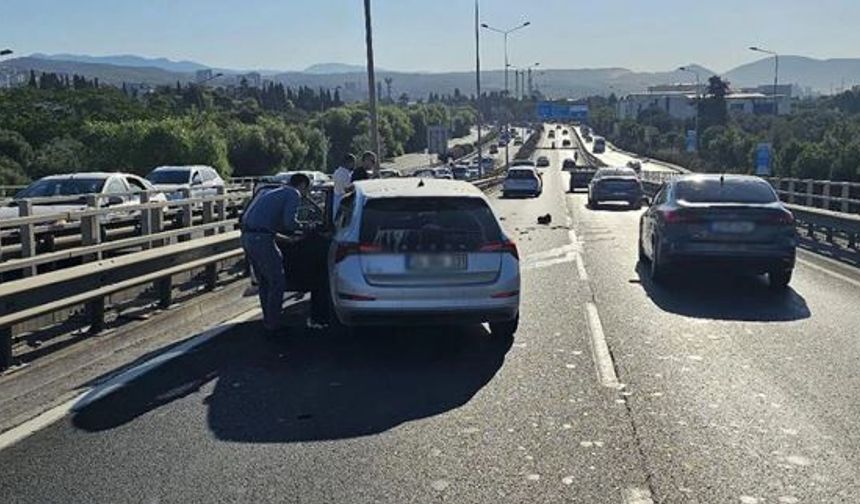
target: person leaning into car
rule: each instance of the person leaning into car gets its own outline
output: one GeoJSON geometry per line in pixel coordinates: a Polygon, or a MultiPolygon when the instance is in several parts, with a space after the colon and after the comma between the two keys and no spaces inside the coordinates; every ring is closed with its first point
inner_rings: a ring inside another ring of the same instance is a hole
{"type": "Polygon", "coordinates": [[[242,244],[245,254],[257,277],[259,286],[259,294],[263,316],[264,327],[269,331],[275,331],[282,328],[282,316],[283,300],[286,284],[283,255],[276,242],[276,235],[286,235],[298,229],[299,225],[296,219],[301,202],[310,185],[310,180],[306,175],[298,173],[290,178],[288,185],[268,190],[254,198],[242,216],[242,244]]]}

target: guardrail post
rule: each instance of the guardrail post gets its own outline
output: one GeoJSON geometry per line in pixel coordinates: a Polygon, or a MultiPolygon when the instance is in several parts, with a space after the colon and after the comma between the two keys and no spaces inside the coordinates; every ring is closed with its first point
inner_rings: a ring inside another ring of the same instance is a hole
{"type": "Polygon", "coordinates": [[[840,211],[847,213],[850,211],[850,184],[843,182],[842,185],[841,196],[841,200],[840,211]]]}
{"type": "MultiPolygon", "coordinates": [[[[206,224],[214,222],[215,209],[214,206],[214,201],[207,200],[203,202],[202,209],[202,220],[203,224],[206,224]]],[[[204,232],[204,236],[210,236],[216,233],[214,229],[205,229],[204,232]]]]}
{"type": "MultiPolygon", "coordinates": [[[[168,207],[160,207],[151,212],[151,233],[156,234],[162,232],[164,229],[164,214],[168,207]]],[[[150,242],[153,246],[163,246],[165,243],[165,241],[161,239],[150,242]]]]}
{"type": "Polygon", "coordinates": [[[795,194],[796,190],[795,181],[794,179],[790,179],[788,182],[788,189],[789,195],[788,202],[793,204],[795,201],[795,194]]]}
{"type": "Polygon", "coordinates": [[[0,373],[12,366],[12,362],[13,358],[12,353],[12,326],[0,328],[0,373]]]}
{"type": "MultiPolygon", "coordinates": [[[[222,221],[226,220],[227,216],[227,192],[226,187],[222,186],[216,189],[216,193],[219,198],[215,205],[216,211],[216,218],[218,221],[222,221]]],[[[218,233],[223,233],[226,231],[224,226],[218,228],[218,233]]]]}
{"type": "MultiPolygon", "coordinates": [[[[82,216],[80,225],[82,240],[82,245],[86,246],[97,245],[102,242],[101,226],[99,221],[100,215],[94,212],[89,215],[82,216]]],[[[87,195],[86,202],[88,210],[94,211],[99,208],[99,197],[96,195],[87,195]]],[[[83,256],[82,259],[85,262],[102,259],[102,251],[95,254],[87,256],[83,256]]]]}
{"type": "MultiPolygon", "coordinates": [[[[205,266],[204,274],[205,282],[205,286],[207,290],[213,290],[216,288],[218,275],[217,272],[217,264],[213,263],[205,266]]],[[[215,201],[209,200],[203,202],[203,223],[206,224],[211,223],[215,221],[215,201]]],[[[216,229],[212,228],[204,229],[204,236],[210,236],[216,234],[216,229]]]]}
{"type": "MultiPolygon", "coordinates": [[[[27,258],[33,257],[37,254],[34,227],[34,223],[27,223],[19,227],[21,254],[21,258],[27,258]]],[[[19,216],[24,217],[33,216],[33,211],[32,202],[28,200],[21,200],[18,202],[19,216]]],[[[22,274],[26,277],[35,275],[37,271],[36,266],[28,266],[22,269],[22,274]]]]}
{"type": "Polygon", "coordinates": [[[814,180],[811,179],[806,181],[806,206],[814,207],[814,180]]]}
{"type": "MultiPolygon", "coordinates": [[[[140,213],[140,222],[141,236],[147,236],[152,234],[152,210],[148,208],[143,208],[140,213]]],[[[140,194],[140,204],[148,204],[151,200],[150,194],[147,191],[140,194]]],[[[151,242],[148,242],[141,245],[143,250],[151,248],[151,242]]]]}
{"type": "Polygon", "coordinates": [[[831,208],[831,181],[827,181],[823,183],[822,192],[822,203],[823,201],[822,207],[828,210],[832,209],[831,208]]]}
{"type": "MultiPolygon", "coordinates": [[[[180,218],[180,226],[183,228],[191,228],[193,221],[193,211],[191,203],[187,201],[191,196],[191,191],[188,189],[181,189],[183,204],[181,205],[180,218]]],[[[177,236],[179,242],[189,241],[191,238],[190,233],[177,236]]]]}
{"type": "Polygon", "coordinates": [[[87,303],[85,309],[87,319],[90,325],[88,333],[92,334],[97,334],[102,332],[105,328],[105,297],[100,297],[87,303]]]}
{"type": "Polygon", "coordinates": [[[158,297],[158,306],[162,309],[167,309],[173,304],[172,279],[171,275],[159,280],[155,283],[158,297]]]}

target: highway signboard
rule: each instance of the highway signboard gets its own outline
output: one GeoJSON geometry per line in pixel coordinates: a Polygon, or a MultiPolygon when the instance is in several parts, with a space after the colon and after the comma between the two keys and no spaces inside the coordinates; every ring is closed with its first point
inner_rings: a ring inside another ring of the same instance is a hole
{"type": "Polygon", "coordinates": [[[550,120],[577,121],[584,122],[588,120],[588,105],[566,102],[558,102],[542,101],[537,103],[537,115],[542,120],[550,120]]]}
{"type": "Polygon", "coordinates": [[[756,153],[755,160],[756,158],[755,174],[761,176],[771,176],[771,169],[772,151],[770,143],[759,143],[756,149],[756,153]]]}
{"type": "Polygon", "coordinates": [[[433,154],[446,154],[448,151],[448,130],[447,126],[435,125],[433,126],[429,126],[427,132],[427,137],[428,153],[433,154]]]}

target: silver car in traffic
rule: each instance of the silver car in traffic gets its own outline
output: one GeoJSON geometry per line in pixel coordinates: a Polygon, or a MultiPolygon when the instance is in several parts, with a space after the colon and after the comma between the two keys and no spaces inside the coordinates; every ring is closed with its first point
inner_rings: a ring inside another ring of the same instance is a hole
{"type": "Polygon", "coordinates": [[[361,181],[355,184],[355,191],[344,197],[335,220],[334,240],[329,254],[330,287],[334,310],[339,321],[345,325],[452,324],[489,323],[492,334],[508,337],[515,333],[518,325],[520,294],[520,273],[517,247],[505,233],[484,194],[472,185],[461,181],[411,178],[361,181]]]}

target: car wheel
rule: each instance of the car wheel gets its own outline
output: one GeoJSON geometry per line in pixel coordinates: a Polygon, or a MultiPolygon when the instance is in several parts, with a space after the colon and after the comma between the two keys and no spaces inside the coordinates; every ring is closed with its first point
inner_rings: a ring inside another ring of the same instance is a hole
{"type": "Polygon", "coordinates": [[[664,263],[660,246],[658,245],[659,241],[655,236],[652,249],[652,257],[650,263],[650,277],[653,282],[658,283],[664,283],[668,275],[668,268],[664,263]]]}
{"type": "Polygon", "coordinates": [[[769,285],[772,290],[786,290],[792,278],[793,269],[789,268],[790,269],[780,269],[771,271],[768,273],[769,285]]]}
{"type": "Polygon", "coordinates": [[[500,322],[493,322],[489,323],[491,335],[495,338],[502,339],[507,339],[512,338],[518,329],[519,315],[518,315],[512,320],[500,322]]]}
{"type": "Polygon", "coordinates": [[[642,234],[641,223],[640,225],[639,236],[637,246],[638,244],[638,257],[639,261],[643,262],[647,261],[647,257],[644,249],[642,240],[643,238],[642,234]]]}

